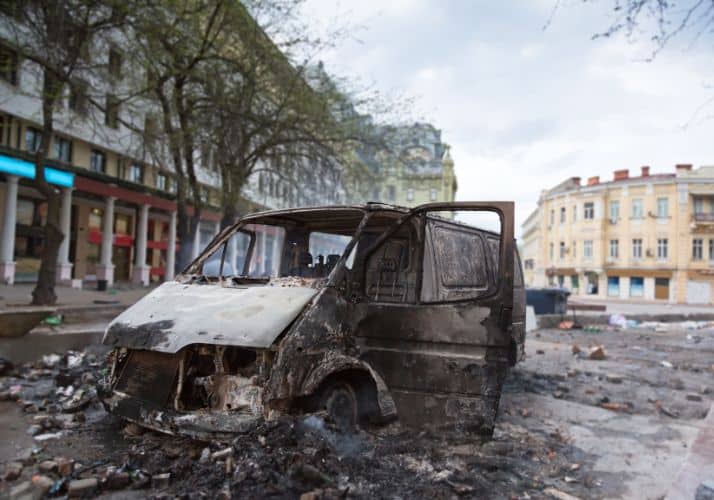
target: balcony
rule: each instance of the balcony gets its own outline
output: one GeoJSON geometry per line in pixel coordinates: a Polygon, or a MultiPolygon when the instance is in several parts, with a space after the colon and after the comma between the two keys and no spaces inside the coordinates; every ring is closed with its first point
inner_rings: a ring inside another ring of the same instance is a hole
{"type": "Polygon", "coordinates": [[[695,222],[708,223],[714,223],[714,213],[696,212],[695,212],[692,217],[695,222]]]}

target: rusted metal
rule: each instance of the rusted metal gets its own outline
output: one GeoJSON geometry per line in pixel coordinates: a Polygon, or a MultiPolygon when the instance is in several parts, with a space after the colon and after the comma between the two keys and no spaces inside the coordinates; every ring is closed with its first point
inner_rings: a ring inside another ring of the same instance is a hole
{"type": "Polygon", "coordinates": [[[249,216],[220,233],[176,281],[165,284],[120,315],[109,327],[103,342],[117,347],[111,374],[100,392],[107,408],[143,425],[168,432],[193,434],[243,432],[260,419],[313,407],[320,394],[339,383],[349,385],[361,407],[359,414],[377,422],[397,417],[406,425],[446,427],[488,435],[492,432],[506,370],[523,356],[525,333],[525,299],[520,265],[513,237],[513,204],[509,202],[427,204],[411,209],[376,204],[273,211],[249,216]],[[277,262],[278,276],[248,275],[257,253],[256,225],[284,227],[285,241],[273,254],[280,260],[300,254],[299,275],[290,274],[296,263],[277,262]],[[445,210],[489,211],[499,215],[500,233],[481,230],[434,215],[445,210]],[[320,274],[326,260],[308,252],[312,231],[351,238],[338,255],[330,255],[329,276],[320,274]],[[251,237],[240,276],[223,276],[228,239],[239,231],[251,237]],[[165,385],[149,397],[135,375],[151,369],[153,362],[157,367],[152,379],[165,385]],[[220,251],[219,276],[203,276],[202,265],[220,251]]]}

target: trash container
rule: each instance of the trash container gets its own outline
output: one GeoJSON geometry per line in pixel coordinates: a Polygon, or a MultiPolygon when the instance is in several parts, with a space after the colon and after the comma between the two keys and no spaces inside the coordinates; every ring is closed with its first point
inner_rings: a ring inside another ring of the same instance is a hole
{"type": "Polygon", "coordinates": [[[537,289],[526,289],[526,301],[527,305],[533,306],[535,314],[565,314],[567,310],[567,300],[570,292],[564,289],[550,288],[541,288],[537,289]]]}
{"type": "Polygon", "coordinates": [[[106,291],[107,289],[108,284],[108,280],[97,280],[97,290],[100,291],[106,291]]]}

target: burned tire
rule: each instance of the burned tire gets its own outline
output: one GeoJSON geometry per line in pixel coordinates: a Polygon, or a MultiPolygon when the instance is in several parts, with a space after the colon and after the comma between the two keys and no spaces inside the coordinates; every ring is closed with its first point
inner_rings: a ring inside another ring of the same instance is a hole
{"type": "Polygon", "coordinates": [[[341,380],[335,380],[328,383],[320,392],[319,396],[318,409],[326,411],[339,430],[346,432],[353,431],[359,422],[360,412],[359,398],[357,392],[348,382],[341,380]]]}

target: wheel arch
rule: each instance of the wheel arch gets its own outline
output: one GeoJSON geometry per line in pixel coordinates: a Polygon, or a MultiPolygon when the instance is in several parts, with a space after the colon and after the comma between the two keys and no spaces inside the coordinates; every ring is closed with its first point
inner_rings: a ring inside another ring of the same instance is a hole
{"type": "Polygon", "coordinates": [[[335,380],[342,380],[356,385],[356,389],[364,388],[364,384],[373,384],[376,400],[376,417],[383,422],[397,417],[395,404],[386,384],[380,374],[373,369],[369,364],[351,356],[339,354],[330,354],[310,372],[303,383],[300,391],[302,395],[308,396],[315,395],[319,390],[335,380]]]}

